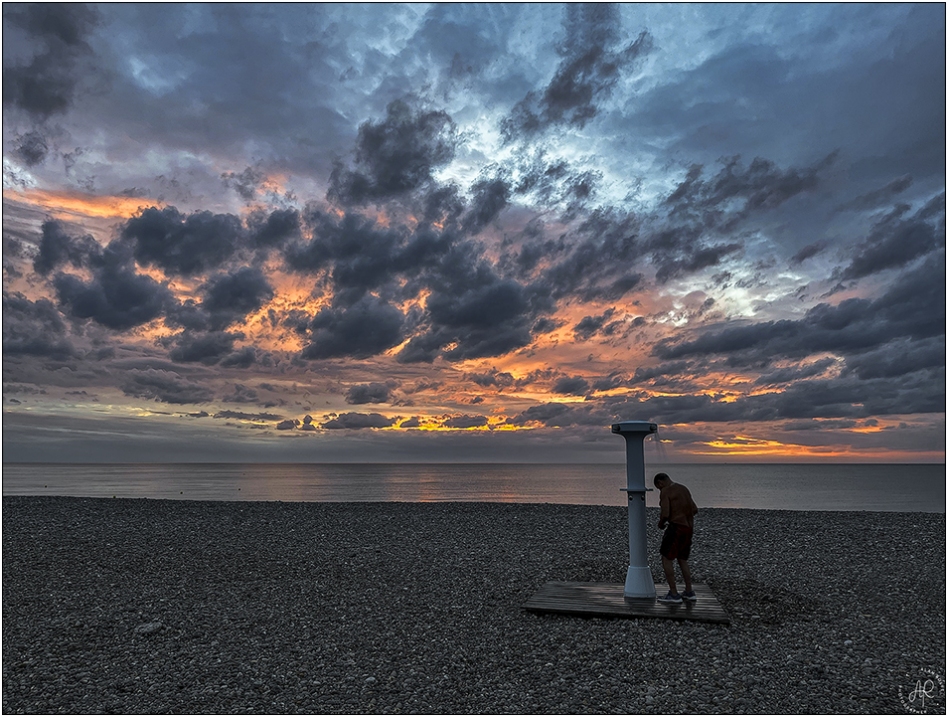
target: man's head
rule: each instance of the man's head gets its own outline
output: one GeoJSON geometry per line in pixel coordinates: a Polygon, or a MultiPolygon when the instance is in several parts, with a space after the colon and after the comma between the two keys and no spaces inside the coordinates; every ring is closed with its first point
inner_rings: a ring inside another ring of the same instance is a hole
{"type": "Polygon", "coordinates": [[[655,487],[661,490],[662,489],[672,484],[672,481],[668,474],[661,472],[655,475],[653,480],[655,487]]]}

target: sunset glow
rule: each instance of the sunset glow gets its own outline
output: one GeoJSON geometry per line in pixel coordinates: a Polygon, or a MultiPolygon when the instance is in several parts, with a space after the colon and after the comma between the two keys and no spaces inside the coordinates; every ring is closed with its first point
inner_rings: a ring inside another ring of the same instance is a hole
{"type": "Polygon", "coordinates": [[[636,6],[491,4],[361,5],[64,6],[54,23],[36,6],[4,6],[4,445],[7,461],[164,459],[182,446],[209,461],[623,461],[608,426],[618,418],[657,421],[668,461],[943,462],[945,446],[945,8],[922,5],[743,6],[715,5],[636,6]],[[237,57],[231,47],[269,48],[237,57]]]}
{"type": "Polygon", "coordinates": [[[57,219],[69,222],[82,218],[107,218],[126,219],[144,208],[163,205],[154,199],[138,197],[112,196],[95,195],[69,190],[26,189],[20,190],[4,189],[4,199],[8,198],[44,210],[57,219]]]}

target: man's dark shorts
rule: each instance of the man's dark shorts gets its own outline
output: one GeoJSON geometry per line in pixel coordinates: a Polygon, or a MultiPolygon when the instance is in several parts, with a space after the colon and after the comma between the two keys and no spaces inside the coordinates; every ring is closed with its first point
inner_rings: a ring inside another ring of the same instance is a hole
{"type": "Polygon", "coordinates": [[[666,558],[672,560],[677,559],[688,560],[690,553],[692,542],[693,531],[690,527],[682,525],[669,523],[663,536],[660,548],[660,554],[666,558]]]}

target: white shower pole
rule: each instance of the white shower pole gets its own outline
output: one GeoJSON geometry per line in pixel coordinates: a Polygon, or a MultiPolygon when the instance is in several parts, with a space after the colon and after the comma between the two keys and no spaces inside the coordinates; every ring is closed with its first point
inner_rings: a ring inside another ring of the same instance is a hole
{"type": "Polygon", "coordinates": [[[658,431],[657,424],[641,421],[625,421],[611,425],[612,433],[622,435],[626,443],[627,488],[629,533],[629,563],[624,590],[624,598],[656,598],[655,586],[647,561],[645,495],[647,490],[645,484],[644,438],[658,431]]]}

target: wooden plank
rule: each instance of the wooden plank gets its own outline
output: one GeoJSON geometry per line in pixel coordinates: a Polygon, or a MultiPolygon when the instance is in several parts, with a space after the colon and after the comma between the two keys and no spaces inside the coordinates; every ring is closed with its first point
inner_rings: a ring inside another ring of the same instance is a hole
{"type": "MultiPolygon", "coordinates": [[[[569,582],[550,582],[541,587],[522,607],[528,611],[544,613],[558,613],[578,616],[612,618],[656,618],[676,620],[685,620],[729,624],[730,619],[709,588],[703,584],[692,585],[699,600],[692,602],[684,601],[680,604],[666,604],[653,599],[626,599],[623,594],[624,586],[620,584],[569,582]]],[[[656,585],[657,595],[664,595],[668,589],[663,585],[656,585]]]]}

